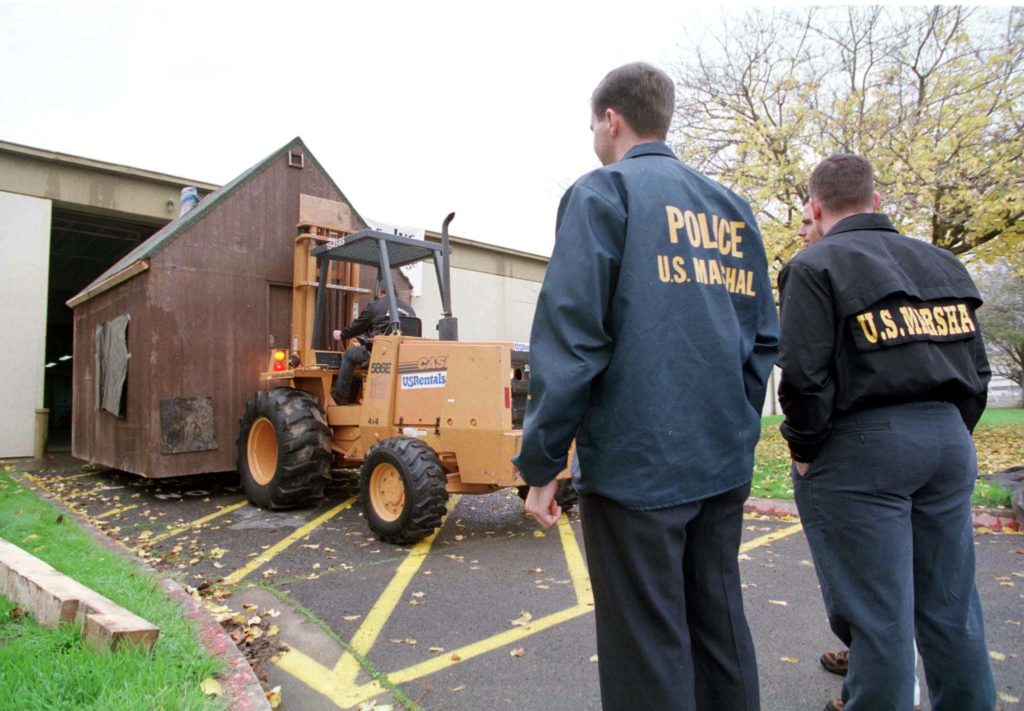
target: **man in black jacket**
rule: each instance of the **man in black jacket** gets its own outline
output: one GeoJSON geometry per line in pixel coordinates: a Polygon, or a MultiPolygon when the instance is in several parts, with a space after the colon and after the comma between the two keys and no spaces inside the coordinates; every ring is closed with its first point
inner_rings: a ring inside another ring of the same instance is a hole
{"type": "Polygon", "coordinates": [[[827,709],[865,710],[908,709],[913,705],[915,627],[933,709],[990,710],[996,701],[975,577],[971,497],[978,466],[970,434],[984,410],[990,372],[975,312],[982,301],[967,271],[954,256],[927,243],[901,236],[886,217],[876,213],[879,203],[870,163],[857,156],[836,154],[816,167],[810,179],[811,213],[824,237],[788,263],[779,277],[782,326],[780,399],[786,418],[781,428],[793,458],[794,493],[814,560],[832,630],[851,648],[842,699],[829,702],[827,709]]]}
{"type": "MultiPolygon", "coordinates": [[[[358,343],[348,348],[343,355],[332,393],[335,402],[339,405],[345,405],[349,403],[353,375],[356,365],[365,366],[370,360],[370,343],[368,339],[385,333],[391,320],[390,312],[385,288],[378,288],[377,297],[366,306],[354,321],[344,328],[334,331],[333,337],[343,343],[352,338],[363,336],[358,343]]],[[[396,298],[399,316],[415,317],[415,311],[411,305],[396,298]]]]}

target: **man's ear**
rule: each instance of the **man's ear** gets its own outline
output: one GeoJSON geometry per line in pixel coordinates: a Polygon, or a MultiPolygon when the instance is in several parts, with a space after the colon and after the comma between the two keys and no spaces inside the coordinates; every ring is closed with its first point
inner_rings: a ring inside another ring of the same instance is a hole
{"type": "Polygon", "coordinates": [[[822,218],[822,207],[820,201],[817,199],[812,197],[809,202],[812,218],[814,222],[820,222],[822,218]]]}
{"type": "Polygon", "coordinates": [[[609,133],[612,138],[617,137],[621,130],[621,117],[617,112],[610,108],[606,108],[605,113],[605,120],[607,121],[609,128],[609,133]]]}
{"type": "Polygon", "coordinates": [[[880,204],[880,195],[876,190],[873,194],[873,212],[878,212],[880,204]]]}

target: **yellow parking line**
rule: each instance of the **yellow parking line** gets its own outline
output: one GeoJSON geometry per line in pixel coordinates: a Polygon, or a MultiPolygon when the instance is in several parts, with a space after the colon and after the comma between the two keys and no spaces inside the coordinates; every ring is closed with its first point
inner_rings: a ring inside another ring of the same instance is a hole
{"type": "Polygon", "coordinates": [[[113,516],[138,507],[137,503],[132,505],[124,506],[106,511],[93,517],[93,520],[97,520],[113,516]]]}
{"type": "Polygon", "coordinates": [[[558,526],[565,557],[576,594],[578,605],[593,607],[593,599],[588,570],[585,563],[578,543],[576,539],[567,515],[563,515],[558,522],[558,526]]]}
{"type": "Polygon", "coordinates": [[[248,500],[243,500],[239,502],[222,508],[211,514],[195,520],[182,526],[175,528],[154,536],[146,540],[146,543],[150,544],[158,542],[204,524],[216,518],[232,512],[247,505],[248,500]]]}
{"type": "MultiPolygon", "coordinates": [[[[355,654],[346,651],[332,670],[292,647],[275,661],[279,667],[335,703],[340,708],[352,708],[389,690],[378,680],[359,685],[354,684],[361,668],[355,655],[364,656],[369,653],[406,589],[428,554],[436,533],[417,544],[409,553],[353,638],[351,646],[355,654]]],[[[580,547],[566,515],[558,521],[560,539],[578,600],[577,604],[530,622],[529,627],[516,627],[384,675],[391,686],[405,684],[514,643],[555,626],[593,612],[593,601],[589,578],[580,547]]],[[[739,548],[742,553],[794,534],[802,530],[801,524],[795,524],[749,541],[739,548]]]]}
{"type": "Polygon", "coordinates": [[[802,530],[802,524],[797,523],[790,526],[775,531],[742,544],[739,549],[739,553],[744,553],[748,551],[768,544],[796,533],[802,530]]]}
{"type": "Polygon", "coordinates": [[[352,497],[304,525],[283,540],[268,549],[245,566],[226,577],[222,582],[226,585],[236,584],[295,543],[305,537],[314,530],[328,521],[342,511],[352,506],[358,497],[352,497]]]}
{"type": "Polygon", "coordinates": [[[274,663],[280,668],[287,672],[306,685],[339,705],[338,699],[346,698],[354,690],[350,682],[341,682],[331,668],[327,667],[296,649],[294,645],[288,645],[288,650],[274,659],[274,663]]]}
{"type": "Polygon", "coordinates": [[[73,475],[60,477],[60,481],[68,481],[85,477],[98,475],[103,473],[108,470],[102,469],[93,471],[83,472],[73,475]]]}
{"type": "Polygon", "coordinates": [[[433,673],[480,655],[508,645],[593,611],[593,607],[586,605],[576,605],[531,621],[528,628],[516,627],[471,644],[467,645],[404,669],[389,673],[386,677],[397,686],[433,673]],[[452,655],[458,657],[460,661],[452,661],[452,655]]]}
{"type": "MultiPolygon", "coordinates": [[[[411,581],[422,565],[437,535],[447,518],[447,513],[435,532],[417,543],[399,566],[387,587],[378,599],[353,637],[350,644],[356,655],[366,655],[373,646],[411,581]]],[[[354,683],[361,666],[353,653],[346,653],[339,660],[334,669],[333,673],[344,686],[354,683]]],[[[459,496],[453,496],[449,503],[448,509],[449,513],[454,510],[459,500],[459,496]]]]}

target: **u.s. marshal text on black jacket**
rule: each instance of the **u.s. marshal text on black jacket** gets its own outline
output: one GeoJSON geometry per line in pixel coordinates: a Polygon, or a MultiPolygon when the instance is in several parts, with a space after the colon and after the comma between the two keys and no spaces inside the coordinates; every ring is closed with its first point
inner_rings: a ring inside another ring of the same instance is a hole
{"type": "Polygon", "coordinates": [[[830,422],[839,415],[872,407],[923,401],[947,401],[957,406],[968,429],[972,431],[985,406],[990,371],[975,312],[983,301],[965,268],[952,254],[927,243],[900,235],[885,215],[860,213],[838,221],[819,243],[796,255],[781,272],[779,279],[782,326],[780,399],[787,417],[781,428],[796,461],[812,462],[830,432],[830,422]]]}
{"type": "Polygon", "coordinates": [[[632,509],[664,508],[712,496],[750,482],[767,379],[777,352],[778,325],[761,237],[748,204],[722,186],[683,165],[663,142],[636,145],[619,161],[585,175],[566,192],[559,207],[555,247],[538,300],[531,338],[530,399],[525,417],[522,448],[514,462],[530,485],[545,485],[565,466],[567,449],[575,436],[582,473],[577,485],[581,492],[602,495],[632,509]]]}

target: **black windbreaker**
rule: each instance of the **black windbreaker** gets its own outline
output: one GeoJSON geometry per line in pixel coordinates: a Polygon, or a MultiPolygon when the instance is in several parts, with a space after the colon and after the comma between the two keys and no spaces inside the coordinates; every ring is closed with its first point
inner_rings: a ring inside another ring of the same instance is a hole
{"type": "Polygon", "coordinates": [[[983,412],[991,374],[975,312],[983,301],[966,269],[952,254],[927,243],[900,235],[885,215],[861,214],[841,219],[821,241],[791,259],[779,276],[781,335],[779,366],[783,372],[778,394],[786,417],[781,429],[795,461],[812,462],[829,434],[831,420],[843,414],[872,407],[920,401],[948,401],[957,406],[968,429],[972,430],[983,412]]]}

